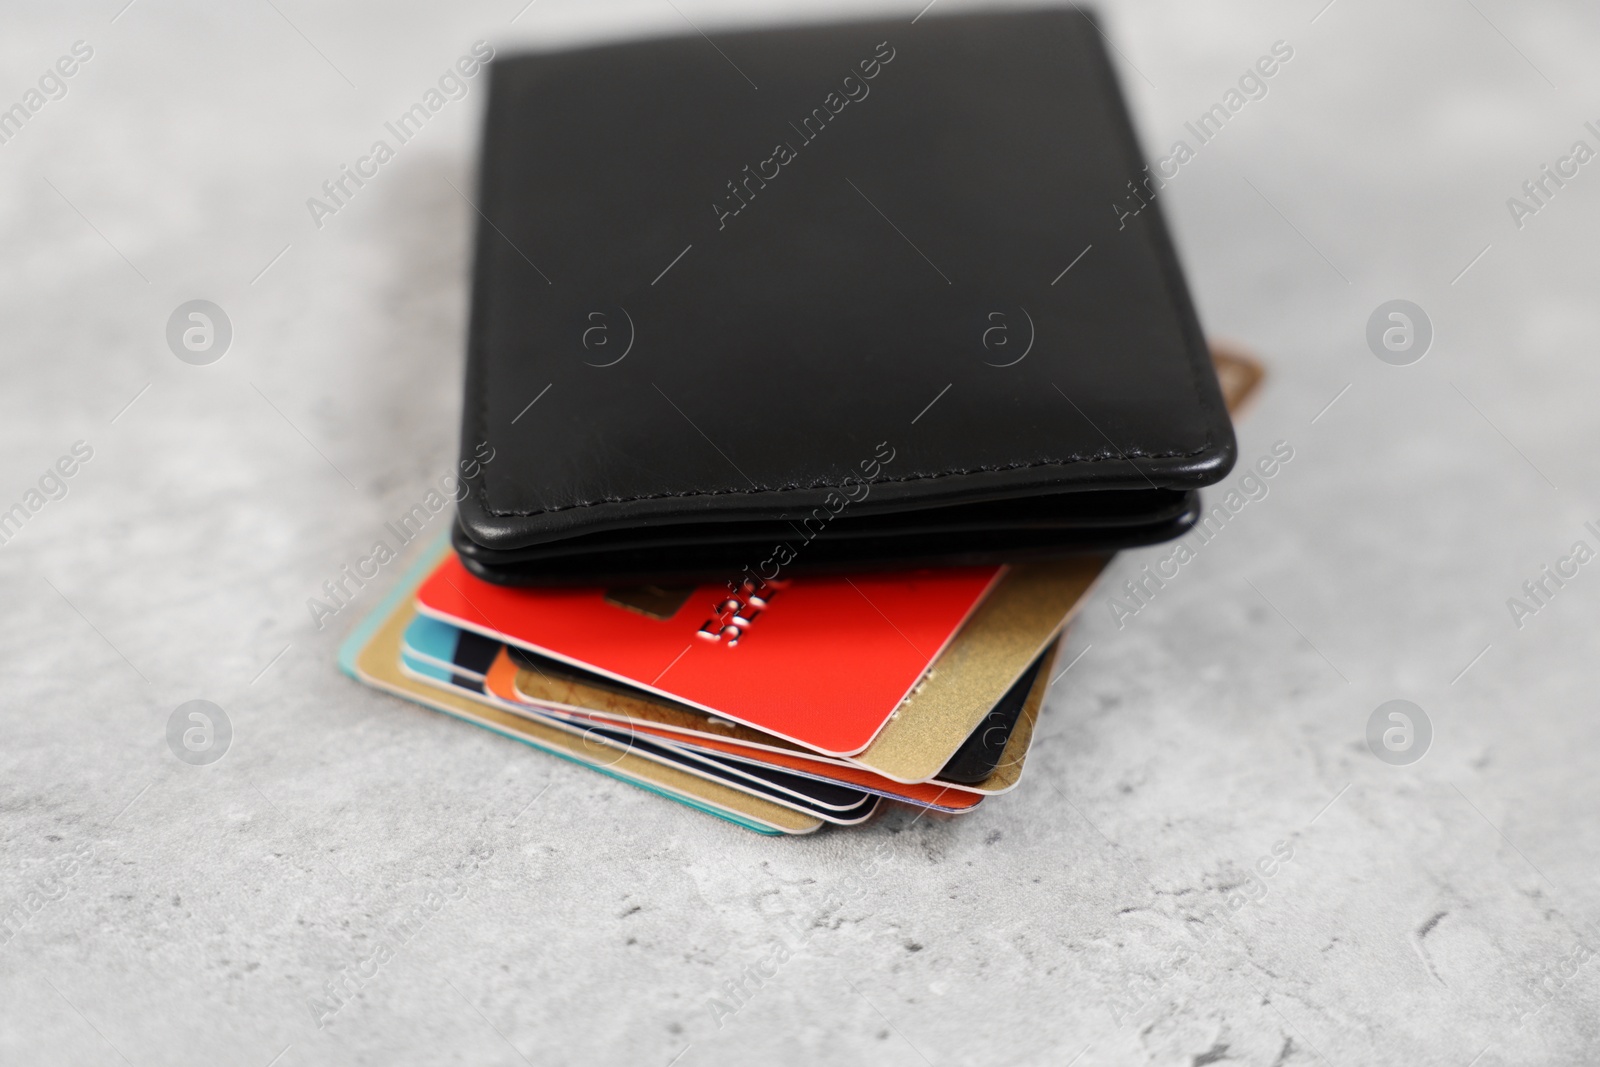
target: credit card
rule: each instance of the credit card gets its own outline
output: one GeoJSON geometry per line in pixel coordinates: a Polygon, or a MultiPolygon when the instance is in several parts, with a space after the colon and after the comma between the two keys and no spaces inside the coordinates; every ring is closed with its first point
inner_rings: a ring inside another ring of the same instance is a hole
{"type": "Polygon", "coordinates": [[[714,585],[703,585],[668,616],[644,612],[609,599],[604,590],[503,587],[476,579],[451,555],[420,587],[416,603],[424,614],[744,724],[829,755],[854,755],[868,746],[994,584],[1000,568],[955,568],[906,574],[798,578],[772,591],[741,627],[716,624],[729,592],[714,585]]]}

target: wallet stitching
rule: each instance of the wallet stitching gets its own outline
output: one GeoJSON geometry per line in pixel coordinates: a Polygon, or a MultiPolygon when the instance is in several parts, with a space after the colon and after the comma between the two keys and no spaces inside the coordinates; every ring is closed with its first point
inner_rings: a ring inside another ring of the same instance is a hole
{"type": "MultiPolygon", "coordinates": [[[[569,504],[551,506],[536,510],[501,510],[491,507],[487,500],[487,476],[478,494],[480,503],[488,514],[498,517],[527,517],[554,512],[612,504],[623,504],[647,500],[742,494],[746,495],[801,492],[824,488],[838,488],[837,482],[815,481],[809,484],[774,488],[757,487],[747,488],[734,487],[712,490],[692,490],[606,498],[569,504]]],[[[1205,453],[1213,447],[1209,435],[1206,444],[1193,450],[1150,453],[1135,451],[1119,454],[1070,457],[1063,460],[1046,460],[912,474],[894,478],[873,479],[873,484],[900,483],[924,479],[933,480],[945,477],[1043,467],[1062,467],[1074,464],[1114,460],[1187,458],[1205,453]]],[[[486,419],[487,399],[486,395],[480,411],[480,429],[486,419]]]]}

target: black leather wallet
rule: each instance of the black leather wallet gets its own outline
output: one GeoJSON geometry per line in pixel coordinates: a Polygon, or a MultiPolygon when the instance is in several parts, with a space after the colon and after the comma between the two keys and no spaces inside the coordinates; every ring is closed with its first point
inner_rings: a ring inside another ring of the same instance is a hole
{"type": "Polygon", "coordinates": [[[1196,489],[1227,474],[1236,445],[1199,325],[1096,25],[1085,11],[1067,10],[776,29],[501,58],[493,62],[482,157],[462,444],[469,478],[454,539],[465,566],[491,582],[530,584],[790,575],[806,571],[1011,561],[1148,543],[1177,536],[1196,519],[1196,489]]]}

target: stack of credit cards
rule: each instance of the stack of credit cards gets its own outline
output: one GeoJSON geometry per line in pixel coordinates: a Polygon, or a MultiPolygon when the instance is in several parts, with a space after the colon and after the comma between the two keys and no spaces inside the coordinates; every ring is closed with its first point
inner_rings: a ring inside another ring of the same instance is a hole
{"type": "MultiPolygon", "coordinates": [[[[1111,557],[1100,554],[1010,565],[839,575],[802,575],[745,592],[734,634],[708,623],[723,616],[729,591],[716,583],[568,589],[493,585],[470,574],[449,546],[441,543],[413,567],[394,592],[347,640],[340,657],[345,672],[366,683],[765,834],[805,834],[827,824],[858,825],[892,802],[957,817],[1018,786],[1066,626],[1111,557]]],[[[1213,353],[1230,409],[1236,411],[1261,378],[1259,366],[1239,355],[1213,353]]]]}

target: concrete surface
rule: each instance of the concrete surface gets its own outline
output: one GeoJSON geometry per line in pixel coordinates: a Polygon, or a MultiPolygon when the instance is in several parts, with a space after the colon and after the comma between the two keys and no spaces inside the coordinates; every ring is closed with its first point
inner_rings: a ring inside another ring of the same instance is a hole
{"type": "MultiPolygon", "coordinates": [[[[1518,229],[1505,202],[1600,119],[1600,23],[1590,5],[1474,0],[1107,4],[1106,21],[1148,150],[1159,156],[1278,39],[1295,55],[1163,191],[1207,330],[1259,349],[1274,377],[1240,434],[1247,462],[1288,441],[1294,457],[1199,555],[1119,629],[1104,592],[1074,629],[1023,787],[960,822],[896,814],[859,831],[768,841],[357,686],[336,673],[336,643],[377,590],[317,632],[304,603],[452,465],[471,209],[451,187],[469,180],[481,91],[450,104],[335,216],[314,227],[304,203],[477,39],[546,45],[864,10],[730,2],[347,4],[95,0],[8,10],[0,43],[0,107],[17,100],[80,39],[94,54],[0,151],[0,509],[12,506],[79,440],[94,454],[0,551],[0,848],[0,1062],[23,1064],[1039,1064],[1582,1064],[1600,1060],[1595,707],[1600,564],[1590,564],[1517,619],[1506,602],[1600,526],[1594,245],[1600,213],[1600,163],[1584,166],[1518,229]],[[195,297],[218,302],[235,328],[227,356],[203,368],[174,359],[162,335],[172,309],[195,297]],[[1437,335],[1421,363],[1391,367],[1367,350],[1367,317],[1394,297],[1422,305],[1437,335]],[[221,762],[190,767],[168,750],[167,719],[191,698],[224,707],[235,733],[221,762]],[[1386,765],[1363,740],[1373,709],[1397,697],[1423,707],[1434,737],[1419,763],[1386,765]]],[[[1159,547],[1120,559],[1112,587],[1166,555],[1159,547]]],[[[870,6],[915,25],[920,0],[870,6]]]]}

